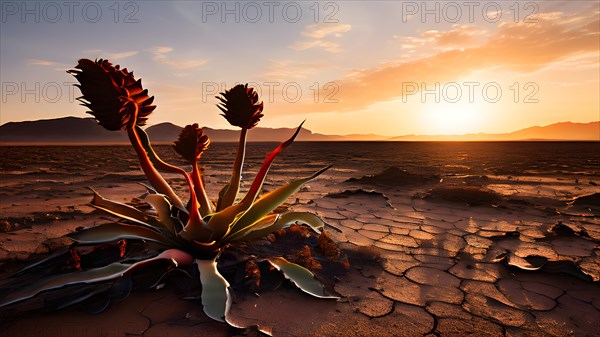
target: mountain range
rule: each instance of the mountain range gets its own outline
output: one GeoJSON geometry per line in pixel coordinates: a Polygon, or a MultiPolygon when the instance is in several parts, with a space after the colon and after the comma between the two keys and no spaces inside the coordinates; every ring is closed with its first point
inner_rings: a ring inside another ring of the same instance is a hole
{"type": "MultiPolygon", "coordinates": [[[[332,135],[319,134],[303,128],[297,137],[298,141],[507,141],[530,140],[563,140],[568,141],[583,140],[600,141],[600,121],[586,123],[561,122],[545,126],[536,126],[508,133],[498,134],[487,134],[483,133],[460,135],[409,135],[394,137],[389,137],[372,134],[332,135]]],[[[126,132],[112,132],[98,126],[93,118],[65,117],[61,118],[19,122],[9,122],[0,126],[0,144],[63,143],[128,143],[126,132]]],[[[151,139],[154,143],[170,143],[177,139],[182,127],[169,123],[161,123],[145,128],[151,139]]],[[[293,132],[294,128],[265,128],[255,127],[248,135],[248,140],[257,142],[280,141],[289,137],[293,132]]],[[[204,130],[213,142],[237,142],[239,135],[238,130],[216,129],[205,127],[204,130]]]]}

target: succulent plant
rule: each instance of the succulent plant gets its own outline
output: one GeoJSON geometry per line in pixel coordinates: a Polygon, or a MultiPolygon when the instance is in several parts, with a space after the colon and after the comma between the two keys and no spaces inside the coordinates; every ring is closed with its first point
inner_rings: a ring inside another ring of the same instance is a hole
{"type": "MultiPolygon", "coordinates": [[[[33,283],[22,287],[0,300],[0,308],[26,300],[46,291],[74,284],[86,284],[121,278],[139,267],[161,260],[167,261],[167,269],[194,264],[199,272],[202,289],[201,297],[204,313],[213,319],[230,323],[227,316],[231,304],[229,284],[217,269],[217,261],[224,249],[239,242],[259,239],[275,231],[297,223],[306,225],[319,234],[326,225],[318,216],[305,212],[290,212],[276,215],[273,211],[306,183],[325,172],[328,166],[310,176],[293,181],[259,197],[266,176],[277,155],[292,143],[300,131],[302,124],[289,139],[283,142],[267,155],[249,189],[238,203],[224,203],[222,199],[228,197],[228,193],[221,193],[217,202],[220,207],[215,210],[204,189],[198,161],[211,142],[197,124],[187,125],[172,146],[192,167],[191,172],[164,162],[153,149],[147,134],[140,127],[154,108],[148,104],[153,101],[130,72],[114,67],[106,60],[80,60],[75,70],[70,71],[80,81],[81,99],[101,125],[112,130],[127,130],[144,172],[152,186],[143,198],[156,212],[152,215],[132,206],[105,199],[94,190],[90,205],[125,221],[104,224],[80,230],[70,235],[77,245],[96,245],[127,240],[140,240],[154,243],[159,248],[150,255],[132,260],[125,259],[96,268],[46,276],[33,283]],[[190,197],[186,208],[157,170],[182,174],[188,184],[190,197]]],[[[224,112],[227,119],[242,127],[244,135],[240,140],[241,152],[245,146],[245,132],[258,123],[263,107],[254,91],[246,86],[237,86],[223,94],[224,112]],[[236,113],[238,117],[227,117],[229,113],[236,113]]],[[[282,257],[264,259],[302,290],[316,297],[331,298],[309,270],[282,257]]],[[[35,264],[36,268],[54,258],[51,257],[35,264]]],[[[240,170],[243,163],[243,153],[239,164],[240,170]]],[[[240,175],[234,169],[233,177],[240,175]]]]}

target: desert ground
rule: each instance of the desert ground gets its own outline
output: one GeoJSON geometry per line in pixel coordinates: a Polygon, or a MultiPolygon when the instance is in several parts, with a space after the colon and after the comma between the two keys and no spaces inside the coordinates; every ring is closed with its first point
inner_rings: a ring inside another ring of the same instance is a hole
{"type": "MultiPolygon", "coordinates": [[[[268,191],[283,183],[307,175],[331,163],[334,167],[304,188],[285,205],[290,210],[312,211],[324,218],[328,235],[351,256],[366,256],[370,258],[351,258],[348,272],[336,277],[333,289],[341,300],[315,299],[286,284],[276,289],[255,294],[238,294],[230,315],[243,324],[257,324],[280,336],[599,336],[600,312],[600,152],[596,143],[304,143],[293,144],[274,164],[264,188],[268,191]]],[[[106,222],[111,218],[86,205],[93,197],[88,187],[115,201],[131,202],[146,191],[139,183],[145,181],[133,151],[127,146],[1,146],[0,151],[0,280],[16,270],[72,243],[63,237],[78,228],[106,222]]],[[[11,317],[0,317],[2,336],[226,336],[234,333],[223,324],[207,319],[198,303],[184,299],[169,286],[158,290],[133,292],[127,299],[98,314],[88,314],[75,307],[53,312],[37,312],[11,317]]],[[[208,194],[215,197],[227,180],[237,145],[216,143],[202,158],[208,194]]],[[[275,144],[250,143],[244,175],[248,187],[264,156],[275,144]]],[[[165,175],[181,196],[186,197],[185,182],[177,175],[165,175]]],[[[156,148],[166,160],[184,166],[167,145],[156,148]]]]}

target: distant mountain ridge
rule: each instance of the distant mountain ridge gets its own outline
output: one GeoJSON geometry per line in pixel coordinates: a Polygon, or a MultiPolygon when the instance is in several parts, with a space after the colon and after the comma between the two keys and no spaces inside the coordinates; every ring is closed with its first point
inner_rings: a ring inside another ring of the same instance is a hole
{"type": "Polygon", "coordinates": [[[515,131],[510,133],[494,134],[487,134],[483,133],[458,135],[408,135],[390,138],[390,140],[401,141],[512,141],[519,140],[523,141],[527,140],[536,141],[575,141],[579,140],[596,141],[600,141],[600,121],[585,123],[562,122],[556,123],[545,126],[535,126],[515,131]]]}
{"type": "MultiPolygon", "coordinates": [[[[536,126],[509,133],[501,134],[435,135],[408,135],[396,137],[389,137],[371,134],[365,135],[327,135],[316,133],[303,128],[299,134],[298,141],[500,141],[523,140],[585,140],[600,141],[600,122],[580,123],[562,122],[544,126],[536,126]]],[[[65,117],[61,118],[20,122],[9,122],[0,126],[0,144],[55,143],[128,143],[127,137],[124,132],[112,132],[98,126],[93,118],[65,117]]],[[[177,139],[182,127],[169,123],[162,123],[145,128],[153,143],[170,143],[177,139]]],[[[278,141],[288,138],[295,128],[262,128],[258,127],[249,132],[249,141],[259,142],[278,141]]],[[[238,130],[216,129],[204,127],[205,132],[213,142],[234,142],[238,140],[239,134],[238,130]]]]}

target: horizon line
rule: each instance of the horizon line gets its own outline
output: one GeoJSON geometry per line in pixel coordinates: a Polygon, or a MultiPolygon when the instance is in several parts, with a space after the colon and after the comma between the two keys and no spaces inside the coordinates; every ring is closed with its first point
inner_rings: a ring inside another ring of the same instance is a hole
{"type": "MultiPolygon", "coordinates": [[[[587,124],[600,123],[599,119],[594,121],[584,122],[561,121],[552,123],[545,125],[533,125],[519,129],[507,132],[497,133],[475,132],[459,134],[409,134],[390,136],[372,133],[366,134],[353,133],[349,134],[327,134],[313,131],[306,128],[301,128],[314,134],[335,137],[366,136],[370,136],[375,139],[321,140],[315,142],[358,141],[363,141],[402,142],[426,142],[430,141],[435,142],[494,142],[517,141],[590,141],[600,141],[600,138],[596,139],[569,139],[537,138],[509,139],[501,139],[449,140],[443,139],[437,140],[433,139],[427,140],[404,140],[395,138],[412,137],[417,137],[446,138],[451,137],[488,136],[493,137],[495,136],[506,135],[528,129],[538,127],[542,128],[558,124],[568,123],[573,124],[587,124]]],[[[2,127],[10,123],[22,123],[48,121],[71,118],[78,119],[90,119],[94,120],[94,117],[63,116],[62,117],[21,121],[10,121],[0,125],[2,127]]],[[[162,124],[170,124],[180,128],[184,128],[171,122],[162,122],[144,126],[145,130],[162,124]]],[[[295,129],[292,127],[258,127],[256,128],[273,130],[282,129],[295,129]]],[[[218,128],[204,126],[202,127],[214,130],[236,131],[236,129],[218,128]]],[[[5,144],[21,144],[23,143],[32,144],[36,142],[2,142],[0,139],[0,145],[5,144]]],[[[51,142],[47,144],[72,144],[75,142],[51,142]]],[[[102,144],[122,144],[119,142],[107,142],[102,144]]],[[[97,142],[82,142],[76,144],[92,144],[97,142]]],[[[214,141],[226,143],[235,141],[214,141]]],[[[262,141],[254,141],[248,140],[252,142],[264,142],[262,141]]],[[[44,141],[39,144],[46,144],[44,141]]],[[[300,139],[297,141],[305,141],[300,139]]],[[[162,142],[155,142],[158,144],[162,142]]],[[[311,142],[310,140],[305,142],[311,142]]]]}

